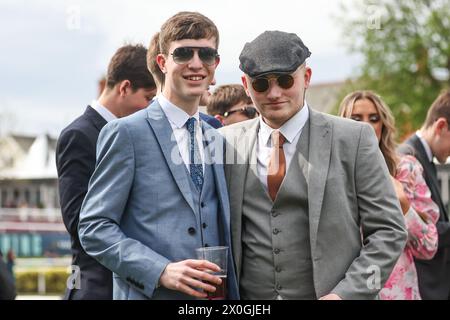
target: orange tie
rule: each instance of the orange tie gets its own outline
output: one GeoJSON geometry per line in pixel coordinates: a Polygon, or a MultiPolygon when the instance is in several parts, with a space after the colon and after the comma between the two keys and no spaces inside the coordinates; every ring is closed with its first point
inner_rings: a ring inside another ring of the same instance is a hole
{"type": "Polygon", "coordinates": [[[275,200],[277,193],[284,178],[286,171],[286,161],[283,146],[285,142],[285,137],[277,130],[272,131],[272,147],[268,170],[267,182],[269,195],[273,201],[275,200]]]}

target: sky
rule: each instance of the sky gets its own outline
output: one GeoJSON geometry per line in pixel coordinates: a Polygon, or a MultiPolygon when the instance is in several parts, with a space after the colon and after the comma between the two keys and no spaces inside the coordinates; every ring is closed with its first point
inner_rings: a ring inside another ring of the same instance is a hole
{"type": "Polygon", "coordinates": [[[105,72],[109,61],[116,49],[126,43],[141,43],[147,46],[152,35],[159,30],[163,22],[179,11],[197,11],[207,16],[216,23],[220,34],[219,50],[221,61],[216,72],[217,86],[229,83],[240,83],[239,55],[245,43],[250,41],[266,30],[278,30],[297,33],[313,54],[308,62],[313,71],[312,84],[316,84],[344,80],[353,74],[358,66],[359,57],[349,54],[341,44],[341,27],[334,17],[338,12],[339,0],[243,0],[239,1],[177,0],[154,1],[148,0],[36,0],[32,1],[18,0],[0,0],[0,73],[0,133],[7,131],[25,134],[48,133],[55,137],[75,118],[84,112],[85,108],[97,95],[97,81],[105,72]]]}

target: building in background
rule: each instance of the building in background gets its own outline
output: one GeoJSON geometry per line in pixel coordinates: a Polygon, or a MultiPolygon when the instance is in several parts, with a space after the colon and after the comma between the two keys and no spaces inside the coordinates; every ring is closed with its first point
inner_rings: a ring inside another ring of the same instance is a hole
{"type": "Polygon", "coordinates": [[[63,224],[58,199],[57,173],[55,163],[55,157],[56,139],[44,134],[37,137],[14,135],[7,135],[0,137],[0,249],[5,252],[12,248],[17,257],[47,257],[70,255],[70,239],[63,224]]]}

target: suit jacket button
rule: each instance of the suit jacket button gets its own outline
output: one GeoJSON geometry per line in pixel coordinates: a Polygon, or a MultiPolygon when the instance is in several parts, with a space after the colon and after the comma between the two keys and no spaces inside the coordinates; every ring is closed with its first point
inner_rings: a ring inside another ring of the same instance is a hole
{"type": "Polygon", "coordinates": [[[279,254],[281,250],[277,248],[275,250],[274,248],[274,253],[277,254],[279,254]]]}
{"type": "Polygon", "coordinates": [[[188,229],[188,233],[191,235],[195,235],[196,231],[195,228],[191,227],[188,229]]]}
{"type": "Polygon", "coordinates": [[[273,234],[276,235],[281,232],[279,231],[281,230],[279,230],[275,228],[274,230],[273,228],[273,234]]]}
{"type": "Polygon", "coordinates": [[[205,203],[203,202],[201,202],[201,208],[204,208],[205,207],[205,203]]]}
{"type": "Polygon", "coordinates": [[[202,226],[205,230],[207,228],[207,224],[205,223],[203,223],[202,226]]]}
{"type": "Polygon", "coordinates": [[[275,269],[276,272],[279,273],[282,271],[281,267],[277,266],[275,269]]]}

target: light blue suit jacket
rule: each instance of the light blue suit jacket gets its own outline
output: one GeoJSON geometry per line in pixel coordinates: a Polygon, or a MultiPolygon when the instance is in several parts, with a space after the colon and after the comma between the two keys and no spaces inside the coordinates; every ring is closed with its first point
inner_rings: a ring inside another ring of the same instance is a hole
{"type": "MultiPolygon", "coordinates": [[[[195,258],[195,249],[202,246],[199,230],[201,226],[197,225],[199,209],[195,207],[190,188],[188,171],[181,159],[171,126],[157,101],[154,101],[149,107],[128,117],[113,121],[107,124],[100,133],[97,146],[97,163],[80,213],[79,232],[81,243],[86,252],[108,268],[113,271],[114,299],[189,299],[189,296],[163,287],[155,288],[162,273],[168,263],[195,258]],[[188,232],[189,228],[195,228],[198,232],[193,235],[188,232]]],[[[220,202],[218,216],[222,244],[231,247],[230,234],[230,211],[223,166],[219,163],[213,163],[213,169],[217,193],[220,202]]],[[[228,264],[228,287],[229,299],[239,299],[233,261],[230,253],[228,264]]],[[[204,136],[207,141],[212,142],[222,150],[223,142],[220,133],[202,121],[204,136]]]]}

